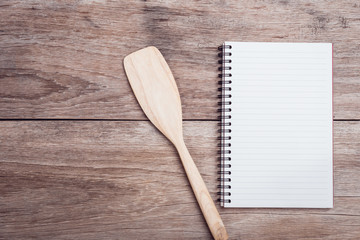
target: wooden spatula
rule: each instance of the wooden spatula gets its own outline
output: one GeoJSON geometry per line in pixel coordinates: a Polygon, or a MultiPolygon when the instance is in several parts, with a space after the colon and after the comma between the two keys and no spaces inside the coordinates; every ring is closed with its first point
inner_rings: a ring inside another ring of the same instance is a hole
{"type": "Polygon", "coordinates": [[[180,97],[176,83],[169,67],[164,58],[158,49],[154,47],[147,47],[131,54],[125,57],[124,61],[124,65],[127,76],[133,91],[140,105],[148,118],[175,146],[180,156],[188,178],[206,221],[213,236],[217,240],[228,239],[228,235],[214,203],[198,170],[188,151],[183,139],[182,122],[182,113],[180,97]]]}

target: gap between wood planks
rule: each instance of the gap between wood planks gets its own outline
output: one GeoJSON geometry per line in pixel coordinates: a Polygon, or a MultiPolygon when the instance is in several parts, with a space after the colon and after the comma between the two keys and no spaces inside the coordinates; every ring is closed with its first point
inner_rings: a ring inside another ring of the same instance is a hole
{"type": "MultiPolygon", "coordinates": [[[[0,121],[110,121],[127,122],[134,121],[132,122],[137,122],[150,121],[146,119],[80,119],[62,118],[58,118],[54,119],[48,118],[33,118],[35,119],[29,118],[3,118],[5,119],[0,119],[0,121]]],[[[209,121],[210,122],[216,122],[220,120],[214,119],[183,119],[183,121],[190,122],[190,121],[205,122],[209,121]]],[[[360,121],[360,119],[333,119],[333,121],[339,122],[348,121],[360,121]]]]}

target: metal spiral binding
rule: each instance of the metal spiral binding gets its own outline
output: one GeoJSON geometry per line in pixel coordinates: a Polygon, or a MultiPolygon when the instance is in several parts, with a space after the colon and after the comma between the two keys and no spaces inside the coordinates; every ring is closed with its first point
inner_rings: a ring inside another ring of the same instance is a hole
{"type": "Polygon", "coordinates": [[[217,55],[222,59],[218,61],[221,66],[219,68],[220,74],[218,75],[221,80],[217,82],[221,87],[217,88],[220,93],[222,93],[217,96],[222,100],[218,103],[219,107],[218,111],[220,115],[219,116],[220,123],[218,124],[220,127],[219,131],[220,135],[219,139],[220,141],[219,148],[220,148],[219,152],[220,156],[218,159],[220,163],[218,165],[219,169],[218,174],[221,176],[217,179],[220,183],[217,187],[221,190],[217,193],[219,197],[218,200],[223,207],[225,203],[231,203],[231,199],[229,198],[231,195],[230,188],[231,190],[231,113],[231,83],[232,83],[231,78],[232,77],[231,70],[232,70],[231,63],[232,62],[231,57],[232,53],[231,52],[232,46],[224,44],[217,49],[221,52],[217,55]]]}

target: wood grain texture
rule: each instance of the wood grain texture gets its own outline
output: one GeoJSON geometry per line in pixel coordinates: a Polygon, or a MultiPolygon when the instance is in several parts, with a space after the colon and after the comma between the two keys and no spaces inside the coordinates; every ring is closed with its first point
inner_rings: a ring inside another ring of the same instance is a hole
{"type": "Polygon", "coordinates": [[[153,1],[61,0],[45,1],[38,0],[20,1],[0,0],[0,118],[15,118],[146,119],[131,92],[122,67],[122,60],[127,54],[149,45],[157,46],[163,53],[173,72],[179,88],[183,106],[183,115],[185,119],[216,119],[217,99],[217,47],[226,40],[239,41],[323,42],[332,42],[334,47],[334,118],[339,119],[360,119],[360,40],[360,4],[354,0],[344,0],[332,2],[323,0],[315,1],[271,0],[225,1],[221,0],[201,1],[153,1]]]}
{"type": "MultiPolygon", "coordinates": [[[[209,239],[211,236],[191,190],[175,148],[147,121],[122,121],[146,119],[132,93],[122,66],[123,58],[131,52],[150,45],[156,46],[161,50],[175,77],[181,95],[184,119],[214,120],[217,116],[217,46],[226,41],[333,42],[334,55],[334,119],[360,119],[360,4],[354,0],[326,1],[262,0],[237,1],[233,0],[188,1],[162,0],[153,1],[69,0],[40,1],[0,0],[0,119],[40,119],[117,119],[121,121],[0,121],[0,239],[209,239]]],[[[360,121],[338,121],[334,127],[334,183],[335,205],[334,209],[222,209],[217,205],[231,239],[360,239],[360,121]]],[[[213,199],[216,199],[217,171],[217,126],[215,121],[186,121],[184,125],[185,140],[213,199]]]]}
{"type": "MultiPolygon", "coordinates": [[[[3,121],[0,126],[0,239],[207,239],[211,236],[191,190],[175,148],[148,121],[3,121]]],[[[360,239],[360,122],[335,122],[334,131],[334,181],[335,207],[331,209],[224,209],[217,206],[231,239],[360,239]]],[[[212,198],[216,200],[217,170],[217,123],[206,121],[202,122],[190,121],[184,123],[184,136],[190,151],[209,189],[212,198]]]]}

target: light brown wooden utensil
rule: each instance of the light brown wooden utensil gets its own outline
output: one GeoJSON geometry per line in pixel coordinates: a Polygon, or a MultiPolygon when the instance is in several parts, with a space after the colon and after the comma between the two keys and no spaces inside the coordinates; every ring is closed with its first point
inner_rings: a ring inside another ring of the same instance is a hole
{"type": "Polygon", "coordinates": [[[183,140],[182,121],[182,113],[180,96],[177,87],[176,83],[169,67],[159,50],[154,47],[147,47],[131,54],[125,57],[124,61],[124,65],[127,76],[133,91],[140,105],[148,118],[175,146],[181,158],[183,165],[192,188],[206,221],[213,236],[217,240],[228,239],[228,235],[218,212],[202,178],[183,140]]]}

